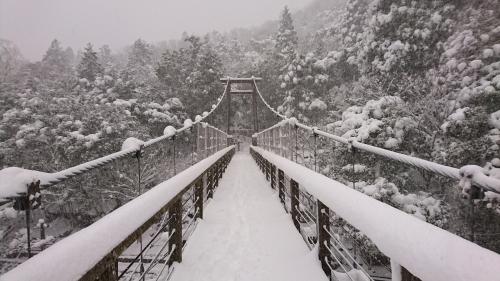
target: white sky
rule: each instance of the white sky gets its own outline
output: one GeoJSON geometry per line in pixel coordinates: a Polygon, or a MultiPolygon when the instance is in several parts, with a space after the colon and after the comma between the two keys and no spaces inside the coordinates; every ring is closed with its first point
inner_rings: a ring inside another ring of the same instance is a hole
{"type": "Polygon", "coordinates": [[[184,30],[189,33],[202,34],[213,30],[226,31],[238,27],[248,27],[258,25],[268,20],[278,19],[281,9],[287,4],[292,11],[302,8],[313,0],[142,0],[0,0],[0,38],[8,39],[17,44],[24,56],[31,60],[40,60],[48,47],[52,39],[56,38],[62,42],[63,46],[71,46],[75,51],[83,47],[88,42],[92,42],[96,47],[107,43],[113,48],[119,48],[132,43],[135,39],[140,38],[152,42],[179,38],[184,30]]]}

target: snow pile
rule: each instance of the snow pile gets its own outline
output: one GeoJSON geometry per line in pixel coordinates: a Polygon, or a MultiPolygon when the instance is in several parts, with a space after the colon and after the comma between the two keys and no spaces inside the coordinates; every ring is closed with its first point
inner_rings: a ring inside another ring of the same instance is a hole
{"type": "Polygon", "coordinates": [[[168,136],[172,136],[176,134],[176,129],[172,126],[169,126],[165,127],[165,128],[163,132],[164,135],[168,136]]]}
{"type": "Polygon", "coordinates": [[[466,108],[460,108],[458,109],[453,113],[447,117],[447,121],[445,121],[441,126],[441,128],[445,133],[452,122],[454,124],[459,124],[465,120],[466,118],[466,113],[471,109],[468,107],[464,107],[466,108]]]}
{"type": "MultiPolygon", "coordinates": [[[[367,167],[365,165],[359,164],[354,164],[354,173],[363,173],[367,171],[367,167]]],[[[350,164],[344,166],[340,169],[344,172],[349,173],[353,171],[353,166],[350,164]]]]}
{"type": "Polygon", "coordinates": [[[326,103],[321,100],[322,99],[316,98],[310,104],[308,108],[310,110],[326,110],[327,108],[327,107],[326,103]]]}
{"type": "Polygon", "coordinates": [[[144,144],[144,141],[138,139],[133,137],[128,137],[122,144],[121,151],[128,150],[140,150],[144,144]]]}
{"type": "Polygon", "coordinates": [[[21,194],[27,193],[27,189],[28,185],[36,181],[40,180],[41,184],[48,182],[53,179],[53,175],[49,173],[42,172],[24,169],[16,167],[8,167],[0,170],[0,198],[4,198],[17,197],[21,194]]]}
{"type": "Polygon", "coordinates": [[[336,134],[346,138],[350,138],[354,137],[357,141],[363,141],[369,138],[371,134],[381,131],[384,123],[381,119],[390,113],[393,108],[402,103],[401,99],[399,97],[391,96],[385,96],[378,100],[369,100],[364,107],[354,106],[350,107],[343,112],[341,121],[336,121],[333,125],[336,134]]]}
{"type": "Polygon", "coordinates": [[[193,126],[193,121],[190,119],[186,119],[183,124],[185,128],[189,128],[193,126]]]}
{"type": "Polygon", "coordinates": [[[411,214],[420,219],[438,226],[443,226],[446,221],[446,211],[443,207],[441,201],[434,198],[427,193],[423,192],[404,194],[400,192],[398,187],[393,183],[384,178],[380,177],[375,180],[373,184],[368,184],[365,182],[359,182],[355,184],[356,189],[369,196],[411,214]]]}

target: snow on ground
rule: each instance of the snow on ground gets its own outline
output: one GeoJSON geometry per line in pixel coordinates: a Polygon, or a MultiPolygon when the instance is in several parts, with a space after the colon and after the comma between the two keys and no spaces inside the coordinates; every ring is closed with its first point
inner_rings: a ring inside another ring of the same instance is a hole
{"type": "Polygon", "coordinates": [[[204,213],[204,218],[199,224],[188,242],[183,257],[182,263],[177,264],[171,279],[172,281],[205,280],[236,280],[240,281],[269,280],[277,281],[282,280],[327,280],[314,253],[310,251],[293,225],[290,217],[286,214],[277,197],[268,184],[248,152],[243,152],[235,155],[228,168],[214,196],[214,200],[209,204],[204,213]]]}

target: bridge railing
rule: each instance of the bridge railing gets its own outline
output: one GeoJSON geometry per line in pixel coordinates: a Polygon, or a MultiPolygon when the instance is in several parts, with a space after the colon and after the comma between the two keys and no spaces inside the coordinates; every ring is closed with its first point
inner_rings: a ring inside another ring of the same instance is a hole
{"type": "MultiPolygon", "coordinates": [[[[229,145],[226,133],[204,122],[220,106],[228,88],[226,83],[226,88],[210,111],[196,116],[195,121],[188,119],[184,121],[183,127],[177,129],[168,125],[161,136],[145,141],[130,137],[124,141],[121,150],[57,172],[49,173],[34,171],[13,167],[0,170],[0,205],[9,204],[15,209],[25,211],[27,234],[27,248],[19,247],[6,254],[29,257],[51,244],[41,235],[35,240],[37,248],[32,251],[31,220],[49,217],[66,217],[78,226],[86,226],[154,186],[229,145]],[[45,211],[36,212],[42,204],[45,211]]],[[[101,151],[110,151],[109,144],[102,144],[101,151]]],[[[51,243],[69,234],[64,233],[57,237],[52,237],[51,243]]]]}
{"type": "Polygon", "coordinates": [[[203,204],[213,193],[235,150],[234,145],[222,149],[148,191],[107,215],[95,223],[64,239],[0,277],[1,281],[15,280],[140,280],[152,274],[152,268],[157,279],[169,273],[173,262],[182,262],[182,250],[196,223],[196,218],[203,218],[203,204]],[[121,257],[126,251],[134,253],[130,258],[121,257]],[[130,247],[138,241],[143,247],[130,247]]]}
{"type": "Polygon", "coordinates": [[[326,274],[344,280],[401,280],[405,281],[424,280],[436,280],[440,281],[453,280],[495,280],[500,273],[500,255],[486,249],[363,194],[347,186],[283,157],[259,147],[251,147],[251,153],[273,188],[277,188],[279,197],[285,208],[291,215],[294,225],[310,246],[318,244],[318,257],[326,274]],[[385,261],[367,260],[353,251],[354,247],[340,230],[354,228],[367,236],[390,262],[390,268],[386,268],[385,261]],[[338,218],[342,219],[340,225],[338,218]]]}

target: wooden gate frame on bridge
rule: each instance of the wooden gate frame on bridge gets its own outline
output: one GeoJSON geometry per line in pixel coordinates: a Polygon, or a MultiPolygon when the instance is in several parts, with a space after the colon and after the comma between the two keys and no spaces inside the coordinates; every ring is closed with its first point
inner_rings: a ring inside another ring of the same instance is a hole
{"type": "Polygon", "coordinates": [[[259,131],[258,125],[257,110],[257,97],[256,82],[261,80],[261,78],[254,77],[248,78],[231,78],[227,77],[225,78],[221,78],[220,81],[228,84],[227,101],[227,134],[230,135],[231,133],[231,95],[252,95],[252,108],[253,130],[253,134],[259,131]],[[233,90],[231,87],[232,84],[251,84],[252,89],[248,90],[233,90]]]}

